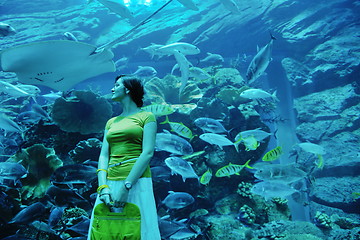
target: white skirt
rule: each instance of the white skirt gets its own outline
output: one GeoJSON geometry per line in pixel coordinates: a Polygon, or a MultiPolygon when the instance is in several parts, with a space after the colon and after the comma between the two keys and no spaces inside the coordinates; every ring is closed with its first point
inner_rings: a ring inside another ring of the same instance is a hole
{"type": "MultiPolygon", "coordinates": [[[[139,178],[135,185],[133,185],[129,192],[128,201],[135,204],[139,207],[141,216],[141,240],[161,240],[158,224],[158,219],[155,202],[152,183],[152,178],[139,178]]],[[[121,187],[123,187],[124,181],[117,181],[107,180],[107,184],[110,189],[118,189],[121,187]]],[[[93,220],[93,212],[92,212],[89,230],[87,239],[90,240],[91,232],[91,228],[93,220]]],[[[98,204],[102,203],[98,195],[95,202],[94,209],[98,204]]],[[[118,191],[112,191],[112,194],[117,198],[118,191]]]]}

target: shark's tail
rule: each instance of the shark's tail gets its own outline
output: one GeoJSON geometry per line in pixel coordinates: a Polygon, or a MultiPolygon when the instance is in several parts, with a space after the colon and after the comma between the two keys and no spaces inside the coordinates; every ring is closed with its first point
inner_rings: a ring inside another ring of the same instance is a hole
{"type": "Polygon", "coordinates": [[[269,31],[270,36],[272,40],[277,40],[277,38],[273,36],[274,35],[270,32],[272,31],[269,31]]]}

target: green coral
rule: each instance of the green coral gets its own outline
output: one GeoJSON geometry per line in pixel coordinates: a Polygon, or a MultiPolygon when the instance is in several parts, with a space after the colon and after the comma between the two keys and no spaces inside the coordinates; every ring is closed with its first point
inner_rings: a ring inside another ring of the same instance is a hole
{"type": "Polygon", "coordinates": [[[253,185],[253,184],[245,182],[240,182],[238,185],[237,193],[242,196],[248,198],[252,199],[253,197],[252,192],[251,194],[251,189],[253,185]]]}
{"type": "Polygon", "coordinates": [[[282,198],[278,197],[274,197],[273,199],[272,197],[272,202],[273,202],[278,205],[287,205],[288,201],[287,199],[282,198]]]}
{"type": "Polygon", "coordinates": [[[22,192],[23,199],[31,199],[40,198],[44,196],[47,190],[50,185],[50,177],[54,171],[59,167],[63,166],[63,162],[58,157],[55,153],[54,149],[50,148],[46,148],[43,144],[36,144],[32,146],[22,150],[14,155],[8,160],[11,162],[20,162],[29,172],[27,177],[22,180],[23,185],[22,192]]]}
{"type": "Polygon", "coordinates": [[[246,224],[250,225],[254,223],[256,218],[256,215],[253,209],[247,205],[243,205],[239,210],[239,214],[238,219],[242,222],[246,224]]]}
{"type": "Polygon", "coordinates": [[[81,221],[83,216],[89,218],[89,216],[85,210],[81,208],[77,207],[72,207],[74,208],[69,208],[65,209],[62,218],[62,220],[67,226],[76,224],[81,221]]]}

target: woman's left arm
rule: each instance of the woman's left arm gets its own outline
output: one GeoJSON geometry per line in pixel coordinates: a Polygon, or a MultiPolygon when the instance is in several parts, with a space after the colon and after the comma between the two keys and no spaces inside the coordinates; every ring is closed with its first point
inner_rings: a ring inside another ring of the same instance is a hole
{"type": "Polygon", "coordinates": [[[145,124],[143,132],[142,152],[132,168],[128,176],[125,181],[126,182],[131,182],[133,186],[137,181],[143,174],[149,164],[150,161],[153,156],[155,147],[155,142],[157,129],[157,125],[156,122],[150,122],[146,124],[145,124]]]}

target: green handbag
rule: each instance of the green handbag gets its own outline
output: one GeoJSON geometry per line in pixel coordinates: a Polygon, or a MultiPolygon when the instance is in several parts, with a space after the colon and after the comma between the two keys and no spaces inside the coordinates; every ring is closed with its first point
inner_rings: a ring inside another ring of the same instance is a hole
{"type": "Polygon", "coordinates": [[[124,207],[122,212],[119,213],[115,212],[111,212],[109,208],[106,204],[102,203],[95,207],[92,227],[91,234],[91,240],[141,240],[141,217],[139,208],[137,205],[130,203],[126,203],[124,207]]]}

